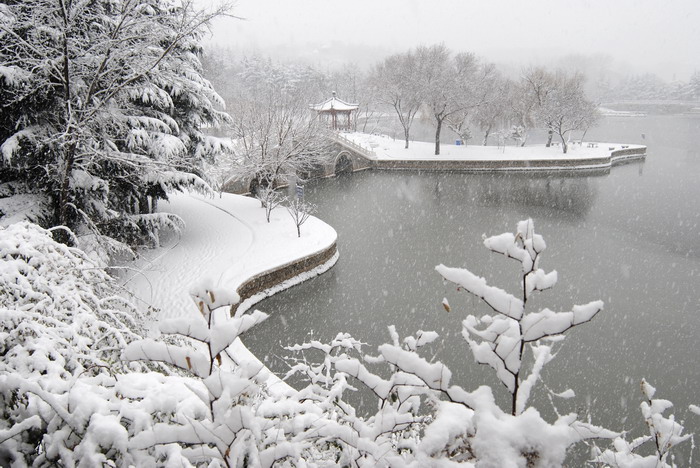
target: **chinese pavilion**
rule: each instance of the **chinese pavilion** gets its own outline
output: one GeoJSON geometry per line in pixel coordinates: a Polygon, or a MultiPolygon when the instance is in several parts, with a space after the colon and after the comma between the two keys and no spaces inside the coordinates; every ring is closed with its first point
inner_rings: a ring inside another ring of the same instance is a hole
{"type": "Polygon", "coordinates": [[[332,97],[321,103],[311,106],[311,109],[316,111],[321,119],[325,120],[330,128],[334,130],[349,131],[355,130],[352,117],[352,113],[358,109],[359,105],[348,103],[338,98],[334,91],[332,97]]]}

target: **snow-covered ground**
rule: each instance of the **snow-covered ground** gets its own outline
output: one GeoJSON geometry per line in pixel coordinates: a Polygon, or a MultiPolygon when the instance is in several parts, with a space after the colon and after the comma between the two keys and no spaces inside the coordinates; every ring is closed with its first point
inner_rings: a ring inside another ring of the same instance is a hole
{"type": "MultiPolygon", "coordinates": [[[[156,309],[155,317],[159,320],[199,313],[189,293],[196,285],[203,285],[210,290],[223,290],[231,294],[249,278],[326,249],[336,241],[337,233],[331,226],[312,216],[301,227],[301,237],[297,237],[296,226],[282,205],[272,211],[269,224],[265,218],[265,211],[258,200],[238,195],[228,194],[211,198],[195,194],[178,193],[170,195],[170,202],[161,202],[159,210],[179,215],[186,224],[180,236],[158,249],[145,251],[140,259],[127,266],[130,270],[123,278],[122,284],[142,306],[156,309]]],[[[337,254],[324,265],[271,289],[268,293],[280,290],[321,273],[331,267],[337,259],[337,254]]],[[[239,362],[256,363],[260,362],[237,338],[229,350],[239,362]]],[[[264,371],[268,392],[286,394],[293,390],[270,372],[264,371]]],[[[262,293],[244,302],[239,308],[239,313],[266,295],[262,293]]],[[[228,306],[218,310],[218,317],[225,318],[228,314],[228,306]]],[[[157,329],[157,324],[151,324],[151,330],[157,329]]]]}
{"type": "Polygon", "coordinates": [[[337,235],[333,227],[312,216],[301,228],[301,237],[297,237],[296,227],[286,210],[281,206],[272,211],[270,224],[265,220],[265,211],[258,200],[237,195],[225,194],[212,198],[196,194],[175,193],[170,196],[170,202],[161,202],[160,211],[175,213],[187,223],[180,236],[158,249],[145,251],[139,260],[128,266],[133,269],[123,276],[122,284],[133,294],[140,306],[148,306],[159,310],[157,318],[170,318],[198,312],[189,294],[191,287],[204,282],[208,287],[233,292],[244,282],[251,277],[304,257],[324,250],[335,242],[337,235]]]}
{"type": "Polygon", "coordinates": [[[563,153],[560,144],[555,141],[553,146],[546,148],[543,144],[521,147],[515,146],[511,143],[505,146],[484,146],[472,144],[467,145],[441,144],[439,156],[434,155],[434,143],[428,142],[411,141],[407,150],[404,140],[383,135],[375,135],[356,132],[343,134],[343,136],[358,145],[375,153],[378,160],[460,160],[483,161],[530,160],[569,160],[598,158],[605,159],[609,157],[611,151],[627,148],[640,148],[644,146],[611,143],[587,142],[580,144],[569,144],[567,154],[563,153]]]}
{"type": "Polygon", "coordinates": [[[642,117],[647,115],[641,112],[629,111],[619,111],[607,108],[601,107],[600,106],[599,111],[603,116],[626,117],[642,117]]]}

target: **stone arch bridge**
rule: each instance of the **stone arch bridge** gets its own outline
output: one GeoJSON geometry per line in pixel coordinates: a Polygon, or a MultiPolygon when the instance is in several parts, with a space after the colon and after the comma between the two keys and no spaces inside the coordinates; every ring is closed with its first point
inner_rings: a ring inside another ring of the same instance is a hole
{"type": "MultiPolygon", "coordinates": [[[[307,179],[333,177],[340,174],[360,171],[373,168],[376,163],[376,153],[356,144],[339,133],[333,132],[330,136],[332,141],[328,151],[328,159],[326,163],[319,166],[308,172],[301,174],[297,174],[303,179],[307,179]]],[[[228,185],[224,190],[233,193],[243,194],[248,193],[254,193],[257,185],[257,180],[253,179],[246,179],[244,180],[238,180],[228,185]]],[[[280,186],[286,185],[286,181],[279,181],[280,186]]]]}
{"type": "Polygon", "coordinates": [[[318,176],[327,177],[340,174],[346,172],[354,172],[373,168],[376,160],[376,154],[372,151],[368,150],[346,138],[341,133],[333,133],[331,137],[333,141],[329,151],[332,156],[327,164],[323,166],[323,174],[318,176]]]}

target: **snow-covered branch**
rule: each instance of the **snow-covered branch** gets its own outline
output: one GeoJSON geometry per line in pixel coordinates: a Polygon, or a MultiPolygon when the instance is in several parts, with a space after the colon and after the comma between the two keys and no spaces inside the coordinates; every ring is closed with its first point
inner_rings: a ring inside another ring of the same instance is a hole
{"type": "Polygon", "coordinates": [[[488,365],[494,369],[498,377],[511,394],[512,415],[523,414],[532,388],[539,378],[541,369],[552,358],[550,345],[539,344],[531,347],[535,360],[529,377],[522,379],[522,366],[528,345],[544,338],[561,335],[574,326],[590,321],[603,307],[603,301],[595,301],[583,306],[574,306],[571,312],[554,312],[546,308],[538,312],[526,313],[525,307],[528,299],[533,291],[542,291],[553,287],[558,279],[556,271],[546,273],[539,268],[539,259],[547,247],[541,235],[535,233],[532,219],[518,222],[515,234],[506,233],[484,239],[484,245],[490,250],[516,260],[522,264],[522,300],[498,288],[489,286],[484,278],[478,277],[467,270],[440,265],[435,268],[445,280],[450,281],[479,298],[497,313],[494,317],[486,315],[480,318],[470,314],[463,322],[463,336],[468,343],[477,363],[488,365]]]}

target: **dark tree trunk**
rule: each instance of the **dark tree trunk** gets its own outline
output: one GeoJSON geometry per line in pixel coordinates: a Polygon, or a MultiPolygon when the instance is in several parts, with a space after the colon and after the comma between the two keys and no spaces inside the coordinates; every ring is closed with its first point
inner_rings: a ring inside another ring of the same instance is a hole
{"type": "Polygon", "coordinates": [[[147,194],[142,194],[139,198],[139,214],[150,214],[151,212],[151,208],[149,198],[147,194]]]}
{"type": "Polygon", "coordinates": [[[73,143],[68,145],[65,151],[63,172],[61,175],[58,203],[55,214],[55,221],[56,225],[68,225],[68,218],[67,213],[69,198],[70,176],[71,178],[75,157],[76,145],[73,143]]]}
{"type": "MultiPolygon", "coordinates": [[[[65,4],[60,2],[64,30],[62,47],[63,51],[62,72],[65,114],[66,138],[63,160],[62,174],[60,176],[58,203],[55,208],[54,219],[56,225],[68,226],[68,210],[70,181],[75,159],[75,154],[77,150],[77,143],[73,140],[74,132],[71,108],[71,87],[72,83],[71,79],[70,70],[69,45],[68,36],[70,22],[65,4]]],[[[68,239],[66,233],[60,229],[58,241],[66,243],[68,239]]]]}
{"type": "Polygon", "coordinates": [[[437,121],[435,139],[435,155],[439,155],[440,153],[440,139],[442,123],[442,119],[438,117],[437,121]]]}
{"type": "Polygon", "coordinates": [[[489,126],[485,131],[483,142],[483,146],[487,146],[488,137],[489,137],[491,129],[491,126],[489,126]]]}
{"type": "Polygon", "coordinates": [[[409,129],[406,127],[404,127],[405,146],[405,150],[409,148],[409,129]]]}

